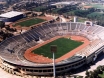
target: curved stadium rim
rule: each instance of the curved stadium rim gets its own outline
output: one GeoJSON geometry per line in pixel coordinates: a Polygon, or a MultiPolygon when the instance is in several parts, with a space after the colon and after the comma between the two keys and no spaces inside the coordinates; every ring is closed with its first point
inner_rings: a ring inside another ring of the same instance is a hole
{"type": "Polygon", "coordinates": [[[32,73],[36,75],[47,75],[52,74],[53,68],[52,69],[52,64],[37,64],[29,61],[24,58],[23,55],[22,55],[25,50],[29,48],[38,44],[37,42],[39,39],[43,39],[41,40],[45,41],[55,36],[59,35],[63,35],[67,34],[72,35],[78,35],[83,36],[88,39],[92,42],[95,40],[97,40],[96,44],[94,43],[91,48],[85,48],[91,50],[88,50],[89,54],[90,55],[86,56],[86,51],[85,51],[81,54],[80,52],[77,54],[66,60],[64,60],[56,64],[56,69],[57,73],[68,71],[72,69],[75,69],[80,67],[85,64],[87,64],[93,61],[94,56],[95,58],[95,54],[97,55],[101,53],[103,51],[104,47],[104,37],[102,36],[104,33],[103,31],[104,29],[103,27],[97,25],[93,26],[86,26],[85,24],[81,23],[75,23],[69,22],[71,23],[61,23],[45,25],[36,27],[34,27],[34,29],[28,31],[20,35],[15,36],[8,39],[7,39],[0,44],[0,57],[3,62],[1,64],[6,63],[17,68],[20,68],[21,70],[25,69],[28,70],[33,70],[34,72],[35,73],[28,71],[23,71],[26,72],[29,74],[33,74],[32,73]],[[8,52],[8,48],[11,51],[11,52],[8,52]],[[11,54],[12,50],[14,52],[11,54]],[[21,52],[22,54],[18,54],[21,52]],[[94,48],[95,46],[95,50],[94,48]]]}

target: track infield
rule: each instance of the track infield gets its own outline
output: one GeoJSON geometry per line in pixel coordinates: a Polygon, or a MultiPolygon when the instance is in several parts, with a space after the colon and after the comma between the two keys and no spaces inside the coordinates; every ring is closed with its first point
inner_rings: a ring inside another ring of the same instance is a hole
{"type": "MultiPolygon", "coordinates": [[[[77,52],[83,48],[90,44],[90,41],[87,39],[83,37],[79,36],[57,36],[53,38],[51,38],[51,39],[46,41],[42,43],[32,47],[27,50],[26,51],[24,55],[25,58],[30,61],[38,63],[52,63],[52,59],[51,59],[46,56],[45,57],[42,55],[35,53],[37,52],[33,53],[32,51],[47,44],[52,42],[60,38],[64,38],[63,37],[67,39],[70,38],[71,38],[71,40],[75,41],[80,42],[83,44],[76,47],[78,48],[75,48],[72,50],[65,53],[60,56],[57,57],[56,53],[55,55],[56,55],[57,58],[55,60],[55,62],[58,62],[66,59],[72,57],[75,53],[76,55],[76,51],[77,52]]],[[[53,54],[49,52],[51,56],[53,54]]],[[[57,53],[59,53],[58,51],[57,53]]]]}
{"type": "Polygon", "coordinates": [[[60,57],[74,49],[83,44],[83,42],[72,40],[70,38],[66,38],[62,37],[63,38],[59,38],[51,42],[36,49],[32,51],[34,54],[43,55],[45,57],[47,57],[51,59],[52,57],[52,53],[50,51],[51,45],[56,45],[57,47],[57,52],[55,54],[55,59],[56,59],[60,57]]]}
{"type": "Polygon", "coordinates": [[[31,18],[33,19],[29,19],[15,24],[14,26],[20,25],[20,26],[24,27],[28,27],[42,22],[46,21],[46,20],[39,18],[31,18]]]}

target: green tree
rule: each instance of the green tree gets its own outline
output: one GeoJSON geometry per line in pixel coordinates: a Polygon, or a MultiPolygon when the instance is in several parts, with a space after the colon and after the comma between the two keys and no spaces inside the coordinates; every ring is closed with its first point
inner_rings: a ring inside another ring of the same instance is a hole
{"type": "Polygon", "coordinates": [[[87,17],[88,14],[95,12],[94,8],[91,8],[87,10],[76,10],[75,13],[76,16],[85,17],[87,17]]]}
{"type": "Polygon", "coordinates": [[[77,5],[67,5],[69,6],[65,6],[65,7],[60,9],[59,11],[58,9],[58,13],[61,14],[69,12],[74,10],[78,10],[77,5]]]}
{"type": "Polygon", "coordinates": [[[1,28],[5,27],[5,22],[1,21],[0,22],[0,26],[1,28]]]}
{"type": "Polygon", "coordinates": [[[88,16],[86,15],[89,14],[89,11],[85,10],[76,10],[75,13],[76,16],[84,17],[88,16]]]}
{"type": "Polygon", "coordinates": [[[89,76],[91,74],[87,71],[89,70],[86,71],[86,76],[89,76]]]}

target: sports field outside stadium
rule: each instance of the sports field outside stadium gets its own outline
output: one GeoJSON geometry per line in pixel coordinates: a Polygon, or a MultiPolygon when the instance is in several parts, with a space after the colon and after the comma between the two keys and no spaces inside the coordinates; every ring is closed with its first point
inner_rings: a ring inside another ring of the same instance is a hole
{"type": "Polygon", "coordinates": [[[33,19],[24,20],[26,21],[19,22],[14,25],[15,26],[19,25],[23,27],[28,27],[42,22],[46,21],[46,20],[39,18],[31,18],[33,19]]]}
{"type": "Polygon", "coordinates": [[[60,57],[74,49],[83,44],[83,42],[72,40],[69,38],[60,38],[58,39],[57,39],[51,42],[36,49],[32,51],[35,55],[36,54],[43,55],[45,57],[52,58],[52,53],[50,51],[50,46],[53,45],[57,45],[57,52],[55,53],[55,57],[56,59],[60,57]]]}

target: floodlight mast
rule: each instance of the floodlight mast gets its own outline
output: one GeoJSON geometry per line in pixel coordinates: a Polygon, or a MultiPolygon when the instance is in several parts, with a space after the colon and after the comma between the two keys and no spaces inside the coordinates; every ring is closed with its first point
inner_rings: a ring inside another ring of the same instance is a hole
{"type": "Polygon", "coordinates": [[[57,46],[55,45],[51,45],[51,51],[53,54],[53,74],[54,78],[56,78],[56,74],[55,67],[55,52],[57,52],[57,46]]]}
{"type": "Polygon", "coordinates": [[[53,51],[53,72],[54,78],[56,77],[55,68],[55,55],[53,51]]]}

